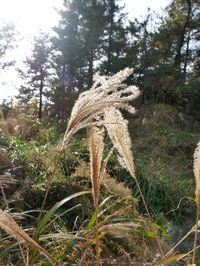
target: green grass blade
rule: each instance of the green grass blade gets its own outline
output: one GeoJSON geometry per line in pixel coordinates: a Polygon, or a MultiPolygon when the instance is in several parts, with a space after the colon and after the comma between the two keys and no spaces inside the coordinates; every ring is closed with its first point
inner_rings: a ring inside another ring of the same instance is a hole
{"type": "Polygon", "coordinates": [[[38,237],[41,232],[45,229],[46,225],[49,220],[61,206],[72,199],[85,194],[89,194],[92,192],[88,191],[83,191],[81,192],[75,193],[67,197],[59,202],[56,203],[44,216],[40,221],[37,226],[36,229],[36,236],[38,237]]]}
{"type": "Polygon", "coordinates": [[[65,211],[58,215],[56,215],[56,217],[50,221],[47,225],[48,226],[54,222],[54,221],[62,216],[67,213],[75,209],[76,208],[83,206],[80,204],[78,204],[69,209],[65,211]]]}

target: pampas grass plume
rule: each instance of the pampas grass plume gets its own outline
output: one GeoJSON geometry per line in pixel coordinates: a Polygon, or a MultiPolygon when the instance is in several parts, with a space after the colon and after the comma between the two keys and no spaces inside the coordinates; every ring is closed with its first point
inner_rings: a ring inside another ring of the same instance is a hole
{"type": "Polygon", "coordinates": [[[64,137],[62,145],[63,149],[65,147],[74,133],[81,129],[89,126],[94,123],[93,119],[99,115],[103,114],[105,109],[111,106],[115,108],[124,109],[134,114],[135,109],[128,103],[133,100],[139,96],[139,91],[137,87],[133,86],[128,86],[122,82],[134,71],[130,68],[125,68],[125,69],[112,76],[94,76],[94,84],[90,90],[81,93],[72,110],[71,114],[66,131],[64,137]]]}
{"type": "Polygon", "coordinates": [[[197,145],[197,146],[194,153],[194,174],[196,181],[196,191],[195,189],[196,200],[197,204],[200,204],[200,141],[197,145]]]}

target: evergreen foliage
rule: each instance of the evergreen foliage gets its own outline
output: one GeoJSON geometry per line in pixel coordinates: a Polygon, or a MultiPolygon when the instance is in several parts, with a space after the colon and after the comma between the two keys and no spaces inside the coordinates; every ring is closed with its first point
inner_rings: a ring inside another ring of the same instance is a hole
{"type": "Polygon", "coordinates": [[[24,85],[19,88],[19,94],[17,98],[20,104],[25,108],[24,111],[27,111],[27,105],[34,102],[35,98],[38,101],[37,116],[41,121],[43,115],[44,107],[44,97],[46,94],[49,83],[51,71],[50,59],[51,51],[48,35],[44,33],[40,33],[40,36],[35,37],[33,47],[32,55],[26,59],[25,63],[26,67],[25,71],[20,69],[18,70],[21,77],[24,81],[24,85]]]}

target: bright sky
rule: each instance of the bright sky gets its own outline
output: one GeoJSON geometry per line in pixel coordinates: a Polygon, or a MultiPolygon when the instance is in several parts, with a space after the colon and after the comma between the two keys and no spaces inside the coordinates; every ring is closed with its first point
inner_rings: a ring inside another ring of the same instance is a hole
{"type": "Polygon", "coordinates": [[[171,0],[123,0],[126,6],[125,7],[125,11],[128,12],[128,15],[130,19],[139,18],[145,15],[148,8],[149,6],[151,10],[154,10],[160,13],[161,13],[161,9],[166,7],[166,6],[170,4],[171,0]]]}
{"type": "MultiPolygon", "coordinates": [[[[16,59],[17,63],[18,62],[23,60],[30,50],[30,38],[36,34],[40,28],[44,31],[51,31],[51,27],[57,25],[59,20],[59,16],[56,11],[56,9],[59,10],[62,6],[63,0],[0,0],[0,26],[4,22],[13,22],[16,28],[21,35],[20,39],[23,37],[23,40],[19,41],[19,47],[13,51],[8,54],[9,58],[16,59]]],[[[129,18],[132,19],[136,17],[139,18],[145,15],[148,7],[160,13],[162,8],[163,8],[171,2],[171,0],[122,0],[126,5],[124,10],[128,13],[129,18]]],[[[0,71],[0,102],[10,96],[16,95],[17,91],[16,88],[18,81],[17,74],[15,70],[11,68],[9,71],[0,71]]]]}

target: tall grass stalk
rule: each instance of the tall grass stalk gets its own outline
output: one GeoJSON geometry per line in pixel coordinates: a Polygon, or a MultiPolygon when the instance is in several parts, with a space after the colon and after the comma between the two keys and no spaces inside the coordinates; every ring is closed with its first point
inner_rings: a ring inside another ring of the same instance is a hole
{"type": "MultiPolygon", "coordinates": [[[[102,76],[104,77],[96,76],[93,87],[89,90],[80,94],[78,99],[73,108],[63,140],[62,147],[63,148],[67,145],[71,137],[80,129],[93,126],[104,126],[108,132],[110,138],[113,143],[114,147],[118,150],[119,154],[118,158],[121,165],[127,169],[135,180],[137,186],[149,218],[150,218],[150,214],[139,184],[136,177],[135,173],[131,148],[131,141],[128,130],[127,123],[128,123],[123,117],[119,109],[123,109],[131,113],[135,113],[135,108],[128,103],[140,95],[137,87],[133,86],[128,86],[122,82],[132,73],[132,69],[127,68],[110,77],[102,76]]],[[[95,137],[90,137],[96,140],[90,145],[91,162],[91,176],[93,187],[93,196],[96,215],[96,247],[97,265],[99,260],[99,253],[98,224],[98,194],[99,194],[101,158],[103,149],[103,140],[101,139],[102,148],[95,137]],[[96,150],[96,146],[100,148],[100,152],[96,150]]],[[[163,254],[160,242],[156,235],[156,238],[161,254],[163,254]]],[[[93,128],[91,135],[97,133],[97,127],[93,128]]]]}
{"type": "Polygon", "coordinates": [[[93,197],[95,210],[96,222],[95,232],[96,240],[96,265],[99,265],[99,256],[100,250],[99,243],[98,228],[99,220],[98,222],[99,211],[98,207],[99,203],[99,195],[100,181],[102,162],[104,146],[104,129],[102,126],[101,128],[94,126],[92,126],[89,130],[89,144],[90,158],[91,176],[93,193],[93,197]]]}
{"type": "Polygon", "coordinates": [[[19,247],[21,252],[23,261],[25,266],[28,266],[28,262],[26,260],[22,247],[20,243],[19,242],[19,247]]]}
{"type": "Polygon", "coordinates": [[[160,264],[164,263],[164,261],[168,256],[169,258],[169,254],[170,256],[176,248],[192,233],[192,231],[193,233],[196,227],[193,227],[189,232],[188,231],[186,235],[184,235],[184,236],[181,240],[172,247],[162,258],[160,263],[162,263],[160,264]]]}
{"type": "MultiPolygon", "coordinates": [[[[80,95],[72,110],[71,114],[62,144],[62,149],[66,146],[73,135],[75,133],[79,130],[86,127],[89,128],[89,145],[91,165],[91,176],[93,192],[93,198],[96,217],[96,251],[97,265],[99,265],[99,248],[98,225],[98,206],[99,196],[100,178],[104,174],[101,174],[102,160],[103,151],[104,147],[103,126],[105,126],[114,145],[118,150],[122,157],[121,160],[124,160],[128,169],[132,174],[135,177],[133,165],[133,159],[131,155],[131,147],[125,120],[122,117],[119,109],[124,109],[132,113],[135,113],[135,109],[128,103],[140,95],[137,87],[133,86],[128,86],[122,82],[132,73],[132,69],[127,68],[110,77],[102,76],[104,77],[97,76],[93,79],[95,80],[93,87],[89,90],[80,94],[80,95]],[[118,133],[116,130],[117,127],[122,129],[118,133]],[[111,127],[112,123],[115,124],[115,128],[111,127]]],[[[145,201],[140,189],[139,190],[142,196],[143,201],[145,201]]],[[[145,205],[146,209],[148,209],[145,203],[145,205]]]]}
{"type": "Polygon", "coordinates": [[[166,261],[164,260],[174,251],[176,247],[182,243],[192,232],[195,232],[194,243],[194,245],[192,251],[191,251],[186,254],[182,254],[185,256],[193,252],[192,261],[192,265],[196,265],[196,251],[199,246],[197,248],[198,234],[199,223],[200,211],[200,141],[197,145],[197,146],[194,153],[194,164],[193,166],[194,174],[196,182],[195,196],[196,208],[196,225],[179,241],[176,245],[171,248],[169,252],[167,252],[163,258],[161,263],[166,261]]]}
{"type": "MultiPolygon", "coordinates": [[[[130,106],[128,103],[133,100],[139,96],[139,91],[137,87],[133,86],[128,87],[124,84],[122,82],[131,74],[133,70],[129,68],[125,68],[125,69],[110,77],[106,77],[94,76],[94,82],[95,80],[93,87],[89,90],[85,92],[81,93],[72,110],[71,114],[64,137],[58,157],[60,157],[62,150],[66,147],[70,140],[73,135],[80,129],[88,127],[92,125],[96,125],[100,123],[98,120],[94,121],[94,118],[99,115],[103,114],[107,107],[112,106],[116,108],[124,109],[132,113],[136,112],[135,111],[134,107],[130,106]],[[123,88],[123,90],[118,91],[118,87],[123,88]]],[[[41,209],[39,216],[39,221],[41,219],[42,215],[49,192],[51,188],[51,182],[49,182],[45,194],[42,204],[41,209]]],[[[52,171],[52,177],[56,171],[56,164],[52,171]]]]}
{"type": "Polygon", "coordinates": [[[198,227],[200,211],[200,141],[197,145],[197,146],[194,153],[194,174],[196,181],[196,188],[195,192],[196,200],[197,209],[196,214],[196,228],[195,233],[194,244],[193,253],[192,264],[195,264],[196,262],[196,252],[198,236],[198,227]]]}

